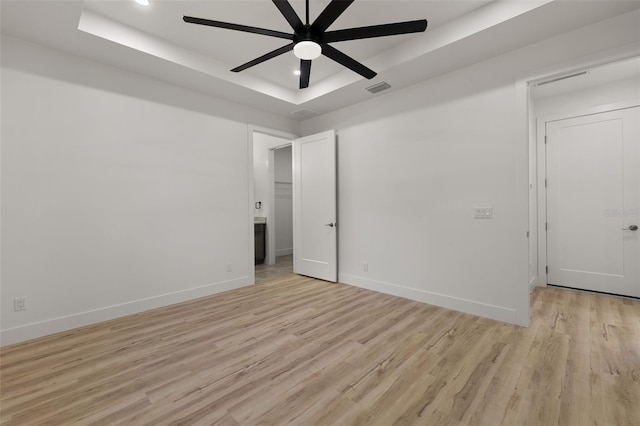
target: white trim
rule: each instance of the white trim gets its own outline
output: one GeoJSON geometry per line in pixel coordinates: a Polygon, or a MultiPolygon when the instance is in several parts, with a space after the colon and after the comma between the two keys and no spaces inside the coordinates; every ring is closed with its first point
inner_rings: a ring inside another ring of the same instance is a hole
{"type": "Polygon", "coordinates": [[[268,149],[273,150],[275,150],[274,151],[285,148],[292,147],[292,142],[288,142],[281,145],[274,147],[268,149]]]}
{"type": "Polygon", "coordinates": [[[254,236],[255,232],[254,217],[254,178],[253,147],[254,144],[253,137],[256,127],[248,124],[247,129],[247,162],[248,184],[247,193],[248,233],[248,239],[247,243],[248,247],[248,263],[249,267],[248,276],[252,279],[251,283],[255,285],[255,245],[254,236]]]}
{"type": "Polygon", "coordinates": [[[270,223],[267,224],[265,234],[267,251],[265,259],[265,263],[269,265],[274,265],[276,262],[276,231],[277,233],[275,215],[275,150],[270,148],[268,151],[268,176],[269,198],[268,218],[270,223]]]}
{"type": "Polygon", "coordinates": [[[608,104],[592,107],[567,112],[552,114],[539,117],[537,121],[544,120],[544,123],[591,115],[625,109],[632,108],[640,106],[640,97],[639,99],[608,104]]]}
{"type": "Polygon", "coordinates": [[[547,283],[547,275],[546,271],[547,261],[547,240],[546,225],[547,217],[546,194],[546,188],[545,181],[547,177],[546,168],[546,150],[545,139],[546,133],[545,129],[546,125],[546,121],[536,118],[536,145],[537,181],[538,194],[537,201],[537,208],[538,218],[537,229],[538,233],[537,237],[538,245],[538,276],[540,277],[538,285],[546,287],[547,283]]]}
{"type": "Polygon", "coordinates": [[[528,328],[530,321],[530,301],[529,278],[530,274],[529,261],[530,239],[526,236],[530,225],[529,215],[530,209],[529,198],[529,121],[530,99],[529,85],[525,79],[517,79],[515,83],[516,107],[516,132],[515,145],[516,158],[515,165],[525,165],[525,167],[514,167],[513,176],[515,184],[514,201],[518,212],[516,216],[519,220],[516,231],[519,238],[518,244],[512,248],[518,251],[517,259],[522,262],[517,270],[521,271],[517,279],[513,284],[517,289],[515,304],[516,309],[512,310],[515,317],[511,320],[505,320],[528,328]]]}
{"type": "Polygon", "coordinates": [[[427,291],[410,287],[373,280],[349,274],[339,274],[339,282],[383,293],[438,306],[483,317],[514,324],[522,325],[517,322],[517,319],[523,317],[522,313],[519,314],[515,309],[508,308],[455,297],[427,291]]]}
{"type": "Polygon", "coordinates": [[[0,331],[0,347],[15,343],[81,327],[149,310],[167,306],[247,286],[254,283],[253,277],[246,276],[231,280],[214,283],[188,289],[128,302],[42,321],[28,324],[0,331]]]}
{"type": "Polygon", "coordinates": [[[293,248],[286,248],[282,249],[277,249],[276,252],[276,257],[290,255],[294,254],[293,253],[293,248]]]}
{"type": "Polygon", "coordinates": [[[537,175],[537,186],[538,190],[537,197],[537,215],[538,219],[537,224],[538,258],[538,285],[545,287],[547,283],[546,265],[547,265],[546,247],[547,247],[546,228],[547,214],[545,181],[547,177],[546,170],[545,122],[544,119],[536,118],[536,153],[537,175]]]}
{"type": "MultiPolygon", "coordinates": [[[[252,141],[252,136],[254,132],[260,133],[280,138],[293,140],[299,137],[298,135],[284,131],[282,131],[265,127],[250,124],[248,126],[249,132],[251,136],[251,143],[252,141]]],[[[253,160],[253,158],[250,159],[253,160]]]]}
{"type": "Polygon", "coordinates": [[[529,282],[529,292],[533,291],[533,290],[537,285],[537,276],[533,277],[532,277],[529,282]]]}
{"type": "Polygon", "coordinates": [[[528,160],[529,176],[528,180],[529,186],[527,189],[528,203],[528,223],[529,227],[528,234],[529,237],[528,246],[529,251],[528,256],[530,261],[532,250],[536,253],[534,264],[529,263],[529,294],[537,286],[541,275],[539,274],[540,260],[538,253],[539,242],[538,233],[539,229],[538,222],[539,217],[538,212],[538,198],[539,190],[538,180],[539,176],[537,158],[538,159],[536,133],[536,124],[534,114],[535,107],[533,99],[531,95],[531,83],[524,80],[520,80],[520,84],[526,84],[526,90],[527,98],[526,102],[527,108],[526,120],[527,128],[527,140],[528,152],[530,156],[528,160]],[[531,217],[532,209],[535,213],[533,218],[531,217]],[[533,197],[531,193],[532,189],[535,191],[533,197]],[[532,267],[536,271],[531,271],[532,267]]]}

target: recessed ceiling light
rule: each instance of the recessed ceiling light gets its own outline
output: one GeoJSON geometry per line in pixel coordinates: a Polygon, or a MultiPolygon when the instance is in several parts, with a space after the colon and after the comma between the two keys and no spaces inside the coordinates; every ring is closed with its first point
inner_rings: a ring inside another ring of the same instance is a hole
{"type": "Polygon", "coordinates": [[[136,0],[134,1],[140,5],[145,6],[149,6],[149,0],[136,0]]]}
{"type": "Polygon", "coordinates": [[[301,73],[302,72],[298,69],[297,69],[293,71],[294,75],[300,75],[301,73]]]}

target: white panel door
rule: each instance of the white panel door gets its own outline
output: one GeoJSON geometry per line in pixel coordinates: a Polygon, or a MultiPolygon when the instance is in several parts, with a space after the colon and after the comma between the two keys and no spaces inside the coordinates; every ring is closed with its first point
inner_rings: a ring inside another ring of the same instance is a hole
{"type": "Polygon", "coordinates": [[[294,273],[309,276],[333,282],[337,281],[336,176],[336,150],[335,133],[333,130],[297,139],[293,143],[293,193],[294,215],[294,273]]]}
{"type": "Polygon", "coordinates": [[[547,282],[551,284],[630,296],[640,297],[640,232],[637,227],[640,223],[640,107],[635,107],[546,123],[547,148],[547,264],[549,268],[547,282]]]}

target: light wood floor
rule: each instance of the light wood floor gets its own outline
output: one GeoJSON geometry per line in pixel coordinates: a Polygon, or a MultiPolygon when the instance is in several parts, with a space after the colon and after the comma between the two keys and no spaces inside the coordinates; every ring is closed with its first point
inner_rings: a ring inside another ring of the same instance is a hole
{"type": "Polygon", "coordinates": [[[272,265],[260,264],[255,266],[255,283],[258,284],[266,282],[275,279],[279,279],[293,273],[293,255],[288,255],[284,256],[278,256],[276,259],[276,263],[272,265]]]}
{"type": "Polygon", "coordinates": [[[318,425],[363,424],[380,425],[633,425],[640,425],[640,305],[638,301],[551,288],[537,289],[532,296],[532,327],[523,328],[352,287],[290,275],[282,279],[7,347],[1,351],[1,424],[35,425],[100,424],[152,425],[171,424],[223,425],[284,424],[318,425]]]}

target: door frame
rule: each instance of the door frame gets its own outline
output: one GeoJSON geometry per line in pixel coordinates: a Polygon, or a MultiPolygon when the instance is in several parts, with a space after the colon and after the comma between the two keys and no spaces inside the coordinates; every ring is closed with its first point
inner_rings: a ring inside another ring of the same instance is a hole
{"type": "Polygon", "coordinates": [[[547,233],[545,224],[548,222],[547,213],[547,193],[545,184],[547,177],[545,136],[546,138],[546,123],[573,118],[626,109],[640,106],[640,98],[638,100],[614,103],[556,114],[548,115],[537,118],[536,123],[536,145],[537,167],[537,186],[540,190],[538,192],[537,203],[538,221],[537,225],[538,235],[538,286],[547,287],[547,279],[546,268],[548,264],[547,253],[547,233]]]}
{"type": "MultiPolygon", "coordinates": [[[[247,129],[247,168],[249,179],[248,178],[247,198],[248,202],[247,207],[248,247],[247,259],[249,267],[248,273],[251,284],[255,284],[255,266],[254,262],[255,252],[254,229],[254,208],[255,204],[254,193],[254,168],[253,164],[254,146],[254,134],[259,133],[285,139],[293,140],[299,137],[298,135],[288,132],[269,128],[257,125],[248,124],[247,129]]],[[[270,156],[273,154],[270,151],[270,156]]]]}

